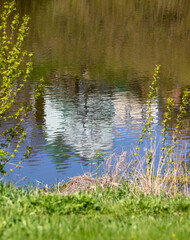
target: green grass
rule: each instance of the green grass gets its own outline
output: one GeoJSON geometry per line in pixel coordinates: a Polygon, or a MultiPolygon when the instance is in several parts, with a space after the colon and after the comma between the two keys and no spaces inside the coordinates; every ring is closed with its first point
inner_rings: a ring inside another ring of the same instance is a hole
{"type": "Polygon", "coordinates": [[[80,193],[64,196],[55,192],[46,194],[38,189],[31,190],[23,188],[18,188],[1,182],[0,187],[0,239],[13,239],[17,240],[22,239],[94,239],[184,239],[190,239],[190,198],[186,196],[180,196],[173,198],[162,195],[158,197],[151,195],[145,195],[139,192],[132,193],[127,186],[123,185],[117,189],[97,190],[92,193],[80,193]]]}

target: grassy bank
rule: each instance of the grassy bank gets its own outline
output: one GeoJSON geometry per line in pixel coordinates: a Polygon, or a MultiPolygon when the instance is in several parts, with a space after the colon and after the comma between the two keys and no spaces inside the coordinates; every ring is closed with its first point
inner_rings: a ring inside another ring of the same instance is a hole
{"type": "Polygon", "coordinates": [[[2,183],[0,185],[0,239],[90,239],[184,239],[189,239],[190,235],[190,198],[186,196],[168,197],[163,194],[159,196],[145,195],[141,192],[129,189],[128,185],[123,184],[119,187],[110,189],[97,189],[90,193],[77,193],[65,196],[59,192],[54,191],[53,193],[37,189],[16,188],[15,186],[2,183]]]}

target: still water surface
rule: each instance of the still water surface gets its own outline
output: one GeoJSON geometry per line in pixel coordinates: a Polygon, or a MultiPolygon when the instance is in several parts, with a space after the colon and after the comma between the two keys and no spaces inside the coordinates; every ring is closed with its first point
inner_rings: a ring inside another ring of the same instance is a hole
{"type": "MultiPolygon", "coordinates": [[[[46,81],[45,95],[36,103],[34,115],[29,117],[26,123],[26,128],[29,133],[27,144],[31,144],[33,148],[32,158],[24,161],[23,168],[11,175],[10,179],[17,181],[26,176],[29,181],[33,183],[37,180],[44,183],[52,184],[59,180],[77,175],[89,170],[88,164],[94,157],[98,153],[108,154],[114,151],[119,152],[133,148],[137,142],[146,118],[145,107],[149,86],[155,65],[158,64],[162,65],[159,86],[159,95],[154,104],[155,127],[157,131],[158,140],[160,136],[160,126],[166,106],[166,99],[170,96],[174,98],[175,104],[175,110],[171,125],[171,133],[175,123],[175,119],[183,90],[190,85],[190,4],[189,0],[177,1],[168,1],[106,0],[102,1],[98,0],[89,1],[85,0],[53,0],[49,1],[45,0],[16,0],[20,15],[29,14],[31,17],[30,32],[26,45],[27,50],[34,52],[34,72],[31,81],[21,99],[28,100],[33,99],[32,92],[34,83],[43,76],[46,81]]],[[[187,144],[187,153],[190,148],[190,115],[185,118],[183,139],[187,144]]]]}

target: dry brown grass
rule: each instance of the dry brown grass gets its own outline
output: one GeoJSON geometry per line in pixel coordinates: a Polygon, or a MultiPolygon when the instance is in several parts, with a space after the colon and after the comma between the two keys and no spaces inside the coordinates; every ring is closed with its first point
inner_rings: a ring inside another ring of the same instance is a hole
{"type": "MultiPolygon", "coordinates": [[[[123,151],[120,155],[113,153],[108,156],[105,160],[104,174],[100,177],[94,177],[90,174],[85,174],[78,176],[70,178],[69,182],[65,184],[59,183],[57,187],[57,191],[61,194],[72,194],[79,191],[92,192],[97,188],[102,189],[118,187],[122,186],[123,182],[128,184],[129,188],[135,193],[137,189],[146,194],[152,194],[157,196],[163,193],[170,196],[175,196],[179,194],[186,195],[190,196],[190,177],[188,163],[189,159],[183,159],[184,151],[181,151],[181,154],[173,158],[173,163],[166,163],[164,166],[160,160],[156,165],[156,159],[155,155],[148,171],[146,165],[146,158],[135,156],[129,152],[123,151]]],[[[47,185],[45,188],[46,193],[50,193],[50,188],[49,190],[47,185]]]]}
{"type": "Polygon", "coordinates": [[[94,178],[86,174],[78,176],[71,178],[67,185],[61,192],[63,194],[71,194],[80,191],[92,191],[97,188],[119,187],[122,181],[127,182],[127,183],[133,192],[137,189],[147,194],[159,195],[163,192],[168,195],[176,196],[177,194],[190,195],[189,188],[190,190],[190,176],[187,167],[187,162],[183,158],[175,159],[174,160],[173,164],[169,164],[163,165],[160,160],[155,170],[155,158],[152,162],[150,167],[150,171],[147,171],[145,167],[146,163],[146,159],[144,158],[138,159],[138,164],[136,164],[137,157],[127,153],[129,152],[124,152],[120,155],[112,154],[104,161],[106,162],[104,171],[105,173],[102,177],[94,178]]]}
{"type": "Polygon", "coordinates": [[[65,194],[71,194],[80,191],[92,191],[98,187],[104,189],[110,187],[114,187],[118,186],[119,183],[114,182],[111,176],[105,176],[100,178],[96,178],[96,179],[91,176],[89,176],[86,174],[78,176],[77,176],[70,179],[69,183],[67,184],[66,188],[63,189],[62,193],[65,194]]]}

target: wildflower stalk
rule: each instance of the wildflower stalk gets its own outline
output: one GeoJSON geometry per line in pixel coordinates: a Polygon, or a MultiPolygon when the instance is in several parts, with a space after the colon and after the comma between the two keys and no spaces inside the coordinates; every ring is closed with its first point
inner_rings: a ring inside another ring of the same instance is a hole
{"type": "Polygon", "coordinates": [[[171,120],[171,116],[173,111],[174,101],[172,98],[168,98],[167,101],[167,110],[164,115],[164,118],[161,125],[162,125],[162,137],[161,154],[161,162],[163,166],[166,162],[170,153],[170,150],[171,146],[166,144],[167,137],[168,135],[169,123],[171,120]]]}
{"type": "Polygon", "coordinates": [[[190,102],[190,90],[187,89],[183,92],[182,99],[179,109],[179,113],[176,120],[177,124],[175,128],[172,141],[172,145],[170,149],[168,149],[168,152],[171,153],[170,156],[170,164],[172,165],[174,161],[175,149],[177,145],[179,137],[180,137],[182,127],[183,123],[184,116],[188,113],[188,110],[190,102]]]}
{"type": "MultiPolygon", "coordinates": [[[[153,124],[154,120],[153,113],[153,104],[157,96],[158,88],[159,73],[160,69],[160,65],[156,65],[155,70],[154,68],[153,80],[150,86],[150,91],[148,97],[147,103],[147,107],[146,114],[147,112],[147,117],[144,128],[143,127],[142,133],[140,136],[140,138],[136,148],[136,152],[135,155],[139,155],[140,153],[140,145],[143,144],[145,136],[148,135],[148,137],[150,140],[150,149],[147,150],[146,157],[147,170],[149,171],[150,170],[150,166],[152,162],[153,154],[153,149],[155,136],[154,138],[153,133],[153,124]]],[[[136,163],[137,165],[137,161],[136,159],[136,163]]]]}

